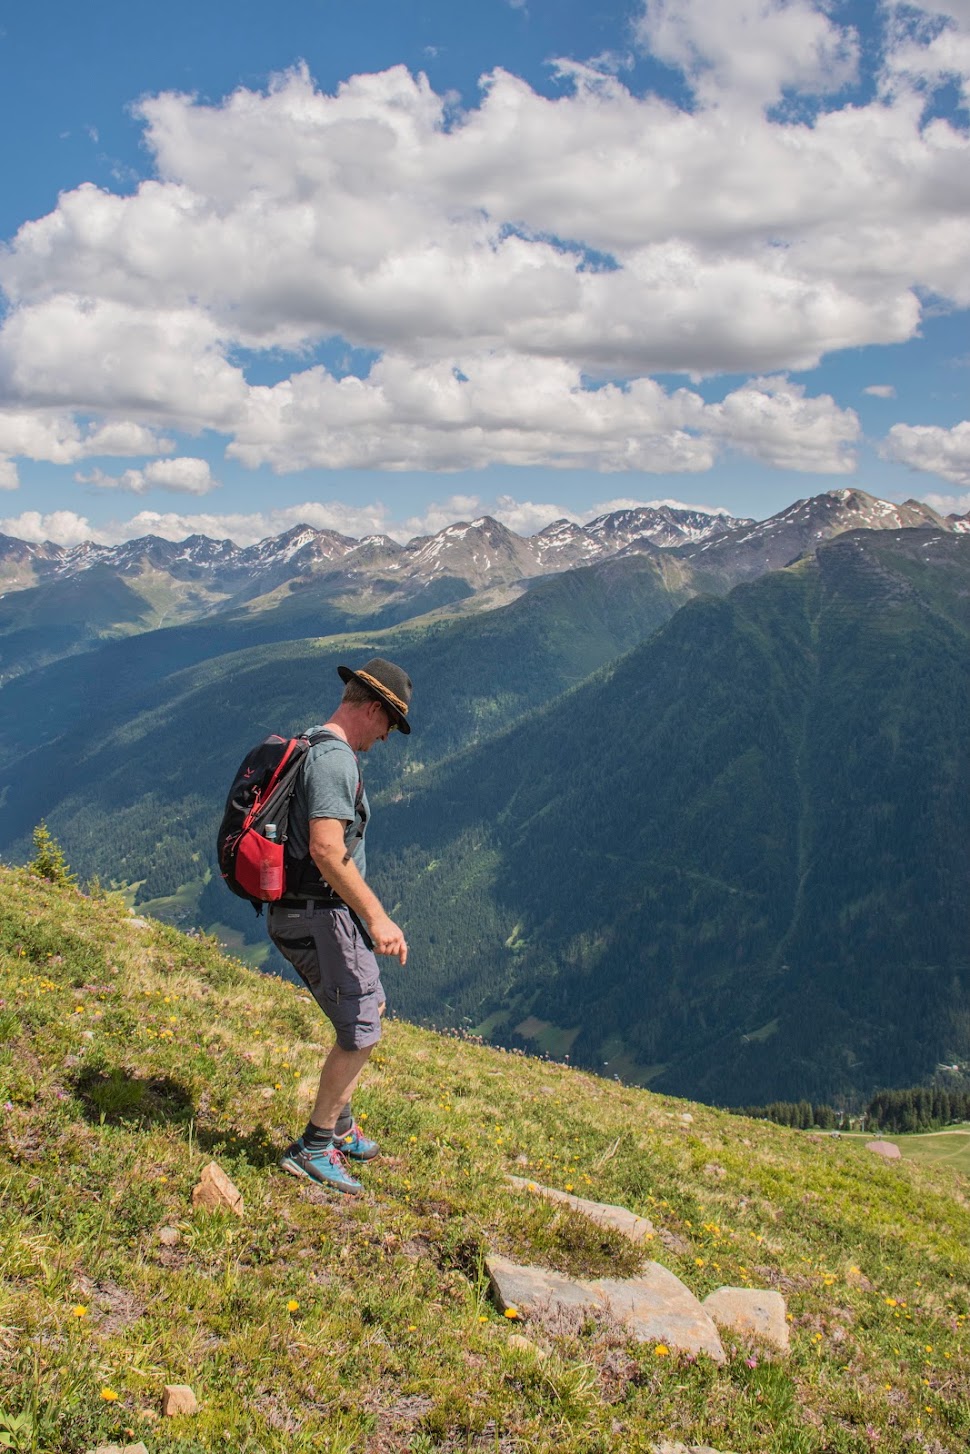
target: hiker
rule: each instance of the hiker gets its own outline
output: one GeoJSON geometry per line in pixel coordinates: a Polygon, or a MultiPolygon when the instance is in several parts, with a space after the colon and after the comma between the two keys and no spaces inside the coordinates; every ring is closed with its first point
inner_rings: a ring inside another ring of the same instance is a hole
{"type": "Polygon", "coordinates": [[[315,1102],[306,1129],[284,1152],[280,1164],[286,1171],[354,1195],[363,1187],[350,1173],[345,1158],[364,1163],[379,1154],[378,1144],[363,1134],[352,1113],[351,1098],[367,1060],[380,1038],[385,996],[375,955],[386,955],[406,964],[407,946],[402,930],[392,921],[365,880],[365,833],[370,813],[356,758],[395,731],[411,733],[407,718],[413,683],[400,666],[376,657],[360,669],[336,668],[345,686],[341,702],[322,729],[328,734],[309,749],[295,787],[289,813],[285,896],[269,906],[268,929],[272,941],[300,975],[334,1028],[336,1041],[324,1061],[315,1102]]]}

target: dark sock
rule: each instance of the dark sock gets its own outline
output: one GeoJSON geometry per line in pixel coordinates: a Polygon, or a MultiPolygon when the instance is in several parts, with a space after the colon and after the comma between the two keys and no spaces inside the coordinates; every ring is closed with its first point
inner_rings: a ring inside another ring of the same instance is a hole
{"type": "Polygon", "coordinates": [[[354,1120],[351,1103],[348,1101],[341,1111],[337,1119],[334,1130],[334,1136],[339,1137],[345,1135],[353,1129],[354,1120]]]}
{"type": "Polygon", "coordinates": [[[302,1138],[305,1147],[312,1151],[321,1150],[331,1143],[334,1133],[333,1128],[322,1128],[315,1125],[312,1120],[308,1122],[302,1138]]]}

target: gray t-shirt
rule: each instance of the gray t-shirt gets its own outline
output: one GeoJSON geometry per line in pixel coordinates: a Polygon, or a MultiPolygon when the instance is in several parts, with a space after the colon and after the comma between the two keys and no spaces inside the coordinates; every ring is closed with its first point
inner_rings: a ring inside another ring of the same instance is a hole
{"type": "MultiPolygon", "coordinates": [[[[369,817],[369,805],[365,791],[359,805],[355,806],[359,775],[356,756],[348,744],[339,739],[327,737],[309,749],[293,793],[288,825],[288,850],[296,858],[302,858],[309,853],[309,820],[313,818],[331,818],[350,823],[355,840],[352,850],[352,858],[361,875],[365,876],[366,860],[363,834],[369,817]],[[359,827],[360,837],[354,833],[359,827]]],[[[311,729],[307,735],[320,731],[318,726],[311,729]]]]}

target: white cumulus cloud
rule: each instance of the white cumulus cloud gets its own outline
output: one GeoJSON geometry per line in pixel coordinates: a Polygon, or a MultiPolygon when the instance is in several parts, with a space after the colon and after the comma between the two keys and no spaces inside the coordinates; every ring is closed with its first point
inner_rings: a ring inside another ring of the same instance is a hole
{"type": "Polygon", "coordinates": [[[854,30],[838,26],[821,6],[809,0],[646,0],[634,31],[641,45],[655,57],[683,71],[693,81],[699,96],[712,102],[724,95],[747,98],[759,105],[776,100],[786,87],[816,95],[836,90],[856,77],[859,43],[854,30]]]}
{"type": "Polygon", "coordinates": [[[919,496],[932,508],[945,517],[951,514],[962,515],[970,514],[970,491],[961,495],[946,495],[935,493],[926,493],[919,496]]]}
{"type": "Polygon", "coordinates": [[[863,391],[866,395],[886,399],[892,399],[896,397],[896,388],[892,385],[888,385],[875,384],[864,387],[863,391]]]}
{"type": "Polygon", "coordinates": [[[755,379],[727,396],[722,403],[705,407],[704,418],[709,429],[737,450],[770,466],[792,470],[828,473],[850,473],[857,461],[852,449],[861,433],[858,417],[852,409],[841,409],[829,395],[807,398],[804,388],[784,378],[755,379]]]}
{"type": "Polygon", "coordinates": [[[95,538],[95,534],[87,520],[71,511],[60,510],[46,514],[36,511],[26,511],[17,516],[0,519],[0,532],[21,540],[37,543],[48,541],[65,546],[76,545],[95,538]]]}
{"type": "Polygon", "coordinates": [[[102,488],[143,495],[154,489],[163,489],[178,493],[204,495],[219,487],[219,482],[213,478],[209,464],[206,460],[190,457],[178,457],[151,461],[142,469],[129,469],[116,477],[107,475],[99,469],[76,476],[80,482],[102,488]]]}
{"type": "Polygon", "coordinates": [[[4,457],[0,456],[0,490],[9,491],[19,488],[19,473],[15,461],[4,457]]]}
{"type": "Polygon", "coordinates": [[[970,419],[959,423],[949,429],[937,426],[897,424],[890,429],[881,449],[885,458],[904,464],[917,471],[934,474],[960,486],[970,485],[970,419]]]}
{"type": "Polygon", "coordinates": [[[134,421],[123,419],[82,426],[74,416],[63,411],[45,409],[31,410],[26,408],[6,409],[0,406],[0,455],[17,456],[59,464],[71,464],[81,459],[99,456],[131,456],[166,452],[172,448],[172,442],[134,421]]]}
{"type": "MultiPolygon", "coordinates": [[[[907,341],[918,332],[924,305],[970,307],[970,136],[942,117],[926,120],[924,91],[941,77],[968,75],[966,0],[933,0],[931,24],[916,26],[901,7],[889,33],[881,93],[848,105],[839,91],[857,75],[859,38],[823,0],[645,0],[636,17],[637,44],[683,72],[694,93],[692,106],[633,92],[604,64],[560,63],[563,93],[551,99],[501,68],[485,78],[480,100],[462,113],[404,66],[350,78],[327,94],[303,67],[213,104],[168,92],[138,105],[154,174],[125,196],[86,184],[62,195],[49,215],[25,223],[0,256],[0,456],[70,464],[87,457],[175,453],[170,433],[219,432],[232,459],[285,472],[313,467],[451,471],[495,464],[690,474],[710,469],[723,449],[737,449],[774,467],[845,473],[859,429],[853,412],[777,380],[839,350],[907,341]],[[710,408],[690,389],[666,391],[651,376],[663,371],[697,379],[724,372],[753,379],[710,408]],[[337,378],[315,359],[315,350],[336,339],[376,355],[365,378],[337,378]],[[281,364],[279,383],[254,386],[246,376],[246,357],[270,350],[281,364]],[[814,97],[810,122],[774,101],[814,97]]],[[[150,486],[149,466],[103,476],[138,494],[150,486]]]]}

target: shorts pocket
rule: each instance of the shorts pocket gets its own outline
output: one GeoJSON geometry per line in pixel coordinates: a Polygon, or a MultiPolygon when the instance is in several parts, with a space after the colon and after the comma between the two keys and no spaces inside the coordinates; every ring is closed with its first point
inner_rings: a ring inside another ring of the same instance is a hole
{"type": "Polygon", "coordinates": [[[272,934],[272,939],[279,951],[291,964],[310,989],[315,993],[320,988],[320,974],[319,959],[315,939],[311,936],[304,936],[289,938],[272,934]]]}
{"type": "Polygon", "coordinates": [[[334,954],[325,971],[325,988],[329,995],[338,1002],[344,999],[357,999],[373,994],[379,982],[379,970],[375,956],[363,943],[360,935],[349,914],[340,913],[334,916],[333,930],[334,940],[334,954]]]}

